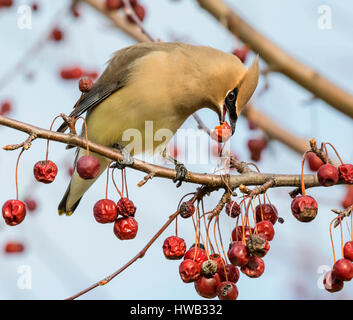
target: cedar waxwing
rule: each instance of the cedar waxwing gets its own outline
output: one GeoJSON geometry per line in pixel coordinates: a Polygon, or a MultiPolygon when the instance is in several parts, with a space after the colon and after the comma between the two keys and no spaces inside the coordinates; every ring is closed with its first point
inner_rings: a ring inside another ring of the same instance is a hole
{"type": "MultiPolygon", "coordinates": [[[[153,135],[158,129],[167,128],[174,134],[187,118],[201,108],[210,108],[218,114],[220,121],[224,121],[227,111],[233,135],[237,119],[256,88],[259,76],[259,65],[257,56],[248,71],[236,56],[209,47],[175,43],[156,42],[158,43],[141,43],[117,51],[110,60],[106,69],[90,91],[84,94],[81,100],[69,116],[77,117],[86,112],[87,131],[89,140],[102,145],[111,147],[117,144],[125,147],[128,143],[121,138],[126,130],[133,128],[140,131],[144,142],[145,128],[145,121],[153,121],[153,135]]],[[[71,181],[63,198],[58,207],[59,214],[71,215],[77,207],[83,195],[110,163],[110,160],[97,154],[93,154],[100,160],[100,171],[96,179],[88,180],[82,180],[75,169],[71,181]]],[[[87,152],[83,149],[79,149],[75,162],[87,152]]],[[[62,132],[66,130],[68,125],[64,124],[57,130],[62,132]]],[[[151,152],[144,146],[142,152],[151,152]]],[[[163,142],[166,146],[171,137],[163,142]]],[[[133,155],[138,153],[132,150],[128,150],[133,155]]]]}

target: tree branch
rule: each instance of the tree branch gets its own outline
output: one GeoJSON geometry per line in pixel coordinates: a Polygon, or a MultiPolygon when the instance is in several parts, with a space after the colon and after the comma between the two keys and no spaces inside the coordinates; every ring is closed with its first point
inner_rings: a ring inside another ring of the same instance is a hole
{"type": "Polygon", "coordinates": [[[231,9],[221,0],[197,0],[200,6],[216,18],[236,36],[264,59],[270,67],[288,77],[333,107],[350,117],[353,118],[353,96],[328,80],[322,76],[316,71],[299,62],[283,50],[277,46],[251,26],[231,9]]]}
{"type": "MultiPolygon", "coordinates": [[[[271,180],[275,182],[273,187],[300,187],[300,175],[278,174],[259,173],[252,171],[248,171],[240,175],[229,175],[225,180],[223,175],[193,173],[195,172],[188,172],[185,182],[208,186],[216,189],[223,188],[229,188],[234,189],[241,185],[250,186],[262,185],[271,180]],[[227,180],[227,185],[224,181],[227,180]]],[[[86,140],[74,135],[55,132],[47,130],[25,123],[2,116],[0,116],[0,125],[6,126],[26,133],[37,138],[47,139],[83,148],[86,148],[86,140]]],[[[157,177],[172,179],[176,177],[176,170],[156,165],[137,159],[133,159],[133,163],[129,167],[157,177]]],[[[120,161],[124,159],[119,151],[89,141],[89,149],[114,161],[120,161]]],[[[304,183],[306,188],[320,186],[316,175],[304,175],[304,183]]]]}

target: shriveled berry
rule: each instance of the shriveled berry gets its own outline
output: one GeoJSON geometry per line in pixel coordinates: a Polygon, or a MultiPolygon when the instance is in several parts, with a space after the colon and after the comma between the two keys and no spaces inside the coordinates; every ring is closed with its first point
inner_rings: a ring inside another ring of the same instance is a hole
{"type": "Polygon", "coordinates": [[[201,268],[199,264],[197,262],[190,259],[184,259],[179,266],[179,273],[181,278],[183,282],[188,283],[196,281],[200,276],[201,268]]]}
{"type": "Polygon", "coordinates": [[[344,258],[349,260],[352,261],[353,261],[353,241],[349,241],[345,243],[344,248],[344,258]]]}
{"type": "Polygon", "coordinates": [[[318,169],[317,174],[317,175],[320,185],[327,187],[331,186],[336,184],[339,178],[339,173],[336,167],[330,164],[325,164],[318,169]]]}
{"type": "Polygon", "coordinates": [[[265,239],[269,241],[272,241],[274,237],[275,233],[273,225],[270,221],[266,220],[264,220],[257,223],[256,226],[258,234],[262,236],[265,239]]]}
{"type": "Polygon", "coordinates": [[[209,277],[211,277],[217,272],[218,266],[216,261],[210,259],[205,261],[204,261],[201,266],[201,272],[204,276],[209,277]]]}
{"type": "Polygon", "coordinates": [[[352,184],[353,184],[353,165],[351,164],[343,164],[338,167],[340,177],[346,182],[352,184]]]}
{"type": "Polygon", "coordinates": [[[123,7],[124,5],[123,1],[121,0],[105,0],[105,6],[107,10],[117,10],[123,7]]]}
{"type": "Polygon", "coordinates": [[[114,234],[121,240],[127,240],[134,239],[136,236],[138,229],[138,224],[136,220],[132,217],[125,217],[123,218],[119,218],[115,221],[114,226],[114,234]]]}
{"type": "Polygon", "coordinates": [[[344,259],[337,260],[333,266],[333,272],[335,276],[338,280],[346,281],[350,281],[353,277],[353,264],[350,260],[343,258],[344,259]]]}
{"type": "Polygon", "coordinates": [[[239,279],[240,274],[238,268],[232,264],[226,264],[224,268],[222,266],[218,272],[220,276],[222,281],[226,281],[227,279],[232,282],[236,284],[239,279]],[[227,273],[227,278],[226,276],[227,273]],[[225,272],[224,270],[225,268],[225,272]],[[226,271],[226,275],[225,273],[226,271]]]}
{"type": "Polygon", "coordinates": [[[214,129],[215,130],[211,132],[211,136],[212,138],[220,143],[225,142],[231,137],[232,133],[232,132],[231,128],[227,122],[224,122],[220,125],[215,127],[214,129]]]}
{"type": "Polygon", "coordinates": [[[296,219],[302,222],[309,222],[313,220],[316,216],[317,215],[318,207],[317,203],[313,197],[309,196],[296,196],[298,197],[294,198],[291,204],[291,210],[293,214],[296,219]]]}
{"type": "Polygon", "coordinates": [[[257,205],[255,209],[256,217],[257,222],[265,220],[267,220],[269,221],[274,225],[278,219],[278,214],[277,210],[275,206],[271,204],[259,204],[261,205],[257,205]]]}
{"type": "Polygon", "coordinates": [[[247,247],[240,241],[236,241],[231,244],[227,254],[228,254],[229,261],[234,265],[237,266],[242,266],[247,264],[249,259],[249,253],[247,247]]]}
{"type": "Polygon", "coordinates": [[[323,165],[324,165],[323,161],[314,153],[312,152],[308,152],[306,156],[306,161],[307,159],[310,170],[315,171],[316,171],[323,165]]]}
{"type": "Polygon", "coordinates": [[[37,181],[47,184],[51,183],[54,181],[58,171],[58,169],[55,163],[49,160],[45,160],[43,161],[39,161],[35,164],[33,169],[34,177],[35,177],[37,181]]]}
{"type": "Polygon", "coordinates": [[[240,208],[239,204],[235,201],[229,201],[226,205],[226,214],[231,217],[234,218],[238,216],[239,216],[240,212],[240,208]]]}
{"type": "Polygon", "coordinates": [[[242,63],[244,63],[246,60],[248,53],[249,50],[247,46],[244,45],[243,47],[234,49],[232,53],[239,58],[242,63]]]}
{"type": "Polygon", "coordinates": [[[327,291],[332,293],[337,292],[343,289],[344,283],[342,280],[338,280],[334,274],[332,270],[329,270],[325,275],[323,281],[324,286],[327,291]]]}
{"type": "Polygon", "coordinates": [[[31,198],[26,198],[24,201],[24,202],[26,205],[27,210],[30,211],[35,211],[37,207],[37,203],[36,200],[35,200],[31,198]]]}
{"type": "Polygon", "coordinates": [[[163,244],[163,250],[164,254],[167,259],[174,260],[181,259],[184,255],[186,251],[186,245],[185,240],[181,238],[176,236],[171,236],[167,238],[166,238],[163,244]]]}
{"type": "Polygon", "coordinates": [[[181,204],[179,209],[179,213],[182,218],[186,218],[190,217],[194,214],[195,210],[195,208],[193,202],[189,201],[186,201],[181,204]]]}
{"type": "MultiPolygon", "coordinates": [[[[238,226],[234,228],[232,232],[232,240],[235,241],[242,241],[243,239],[243,228],[242,226],[238,226]]],[[[247,241],[252,233],[253,233],[253,229],[245,225],[244,230],[245,241],[247,241]]]]}
{"type": "Polygon", "coordinates": [[[93,82],[91,78],[87,77],[84,77],[79,80],[79,90],[84,93],[85,92],[87,92],[91,90],[93,86],[93,82]]]}
{"type": "Polygon", "coordinates": [[[77,162],[76,170],[79,175],[82,179],[88,180],[96,178],[100,170],[100,162],[97,157],[85,155],[80,158],[77,162]]]}
{"type": "Polygon", "coordinates": [[[189,249],[185,254],[184,258],[185,260],[188,259],[194,260],[200,265],[200,269],[202,264],[202,263],[207,260],[208,260],[205,250],[202,249],[198,247],[189,249]]]}
{"type": "Polygon", "coordinates": [[[127,217],[128,216],[134,216],[136,211],[136,208],[134,204],[129,198],[123,197],[117,203],[117,211],[119,215],[127,217]]]}
{"type": "Polygon", "coordinates": [[[11,253],[9,254],[16,253],[21,253],[23,252],[25,248],[23,244],[24,243],[12,241],[11,242],[7,242],[4,249],[5,253],[11,253]]]}
{"type": "Polygon", "coordinates": [[[102,223],[102,224],[114,222],[117,218],[118,213],[117,212],[117,207],[114,201],[107,199],[102,199],[98,201],[95,204],[93,209],[94,217],[98,223],[102,223]]]}
{"type": "Polygon", "coordinates": [[[224,281],[226,282],[221,282],[217,288],[217,295],[220,300],[236,300],[238,296],[238,291],[237,287],[233,282],[229,281],[224,281]]]}
{"type": "Polygon", "coordinates": [[[24,219],[26,215],[26,208],[25,204],[21,201],[17,200],[9,200],[4,203],[4,204],[2,208],[2,214],[5,221],[7,225],[14,226],[20,224],[24,219]]]}
{"type": "Polygon", "coordinates": [[[254,256],[250,256],[247,264],[241,267],[241,272],[247,275],[248,277],[253,278],[257,278],[261,276],[264,272],[265,268],[265,265],[262,259],[254,256]]]}
{"type": "Polygon", "coordinates": [[[269,250],[270,248],[269,242],[261,236],[259,235],[254,234],[252,235],[251,235],[246,245],[249,252],[251,254],[254,256],[261,258],[265,256],[269,250]]]}
{"type": "Polygon", "coordinates": [[[208,277],[202,276],[196,281],[194,283],[195,289],[200,296],[206,298],[211,299],[216,297],[217,295],[217,289],[219,285],[221,282],[220,277],[218,273],[217,273],[212,276],[213,277],[208,277]]]}

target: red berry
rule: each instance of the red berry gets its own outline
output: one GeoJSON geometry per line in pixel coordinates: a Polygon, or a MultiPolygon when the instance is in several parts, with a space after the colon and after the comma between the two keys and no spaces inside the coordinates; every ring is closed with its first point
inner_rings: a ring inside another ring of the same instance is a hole
{"type": "Polygon", "coordinates": [[[65,68],[61,69],[60,74],[61,78],[66,80],[70,80],[79,79],[83,76],[83,70],[79,67],[73,67],[71,68],[65,68]]]}
{"type": "Polygon", "coordinates": [[[200,276],[201,268],[199,264],[197,262],[190,259],[184,259],[179,266],[179,273],[181,278],[183,282],[188,283],[196,281],[200,276]]]}
{"type": "Polygon", "coordinates": [[[123,218],[119,218],[115,221],[114,226],[114,234],[121,240],[127,240],[134,239],[136,236],[138,229],[138,224],[136,220],[132,217],[125,217],[123,218]]]}
{"type": "Polygon", "coordinates": [[[70,177],[71,177],[74,171],[74,167],[70,166],[72,167],[69,167],[67,172],[70,177]]]}
{"type": "Polygon", "coordinates": [[[306,156],[306,159],[308,162],[310,170],[315,171],[316,171],[324,164],[322,160],[314,153],[312,152],[308,152],[306,156]]]}
{"type": "Polygon", "coordinates": [[[204,276],[202,276],[194,283],[195,289],[200,296],[206,298],[211,299],[216,297],[217,295],[217,289],[219,285],[221,282],[220,277],[218,273],[216,273],[216,274],[209,278],[204,276]]]}
{"type": "Polygon", "coordinates": [[[231,136],[232,132],[231,133],[231,128],[227,122],[223,122],[221,125],[215,127],[214,129],[215,130],[211,132],[211,136],[212,138],[220,143],[223,143],[227,141],[231,136]]]}
{"type": "Polygon", "coordinates": [[[117,204],[117,210],[119,215],[127,217],[130,216],[134,217],[136,210],[136,208],[133,202],[128,198],[124,197],[119,200],[117,204]]]}
{"type": "Polygon", "coordinates": [[[347,192],[343,200],[342,201],[342,205],[344,208],[348,208],[349,206],[353,205],[353,186],[347,186],[347,192]]]}
{"type": "Polygon", "coordinates": [[[234,218],[238,216],[239,216],[240,212],[240,207],[238,203],[234,201],[229,201],[226,205],[226,214],[231,217],[234,218]]]}
{"type": "Polygon", "coordinates": [[[241,272],[247,275],[248,277],[253,278],[257,278],[261,276],[264,273],[265,265],[262,259],[254,256],[250,256],[247,264],[241,267],[241,272]]]}
{"type": "Polygon", "coordinates": [[[272,241],[275,233],[273,225],[270,221],[266,220],[259,222],[256,225],[257,230],[258,234],[268,241],[272,241]]]}
{"type": "Polygon", "coordinates": [[[344,259],[337,260],[334,265],[333,268],[333,272],[335,276],[338,280],[346,281],[350,281],[353,277],[353,264],[350,260],[343,258],[344,259]]]}
{"type": "Polygon", "coordinates": [[[60,28],[56,27],[51,31],[50,38],[53,40],[57,42],[61,41],[63,38],[63,32],[60,28]]]}
{"type": "Polygon", "coordinates": [[[353,261],[353,241],[349,241],[345,243],[344,248],[344,258],[349,260],[352,261],[353,261]]]}
{"type": "Polygon", "coordinates": [[[261,155],[262,151],[266,148],[267,144],[267,140],[263,138],[258,138],[260,139],[250,139],[248,142],[248,148],[251,154],[251,160],[254,161],[258,161],[261,159],[261,155]]]}
{"type": "Polygon", "coordinates": [[[80,17],[80,13],[79,8],[77,4],[78,3],[75,3],[73,2],[70,8],[70,10],[73,16],[76,18],[80,17]]]}
{"type": "Polygon", "coordinates": [[[36,10],[37,12],[39,8],[38,3],[34,2],[33,2],[31,6],[32,10],[36,12],[36,10]]]}
{"type": "Polygon", "coordinates": [[[351,164],[343,164],[338,167],[340,177],[346,182],[352,184],[353,184],[353,165],[351,164]]]}
{"type": "Polygon", "coordinates": [[[11,7],[13,4],[13,0],[0,0],[0,8],[3,7],[11,7]]]}
{"type": "Polygon", "coordinates": [[[249,253],[254,256],[261,258],[265,256],[269,250],[270,248],[268,241],[261,236],[259,235],[254,234],[252,235],[251,235],[246,245],[247,248],[249,253]]]}
{"type": "Polygon", "coordinates": [[[124,5],[123,1],[121,0],[105,0],[105,6],[107,10],[117,10],[123,7],[124,5]]]}
{"type": "Polygon", "coordinates": [[[101,199],[95,203],[93,210],[94,216],[97,222],[102,224],[114,222],[117,218],[118,213],[117,210],[117,206],[114,201],[107,199],[101,199]]]}
{"type": "Polygon", "coordinates": [[[8,113],[12,110],[12,105],[11,101],[7,100],[6,100],[1,103],[0,114],[4,115],[8,113]]]}
{"type": "Polygon", "coordinates": [[[38,161],[34,166],[33,170],[34,176],[38,182],[41,182],[47,184],[51,183],[54,181],[58,171],[58,169],[55,163],[49,160],[46,160],[42,161],[38,161]]]}
{"type": "Polygon", "coordinates": [[[25,204],[21,201],[17,200],[9,200],[4,203],[4,204],[2,208],[2,214],[5,221],[7,225],[14,226],[20,224],[24,219],[26,215],[26,208],[25,204]]]}
{"type": "Polygon", "coordinates": [[[250,130],[254,130],[258,129],[258,125],[253,121],[248,119],[248,126],[250,130]]]}
{"type": "Polygon", "coordinates": [[[80,79],[79,84],[79,90],[84,93],[90,91],[92,89],[93,83],[92,79],[88,77],[84,77],[80,79]]]}
{"type": "Polygon", "coordinates": [[[317,215],[318,207],[317,203],[313,197],[309,196],[296,196],[298,197],[294,198],[291,204],[291,210],[295,218],[302,222],[309,222],[313,220],[316,216],[317,215]]]}
{"type": "Polygon", "coordinates": [[[228,257],[231,263],[236,266],[242,266],[247,264],[249,259],[249,253],[247,247],[240,241],[236,241],[231,244],[229,249],[228,252],[228,257]]]}
{"type": "Polygon", "coordinates": [[[24,251],[24,245],[20,242],[7,242],[4,249],[5,253],[20,253],[24,251]]]}
{"type": "Polygon", "coordinates": [[[336,167],[330,164],[325,164],[318,169],[317,174],[317,175],[320,185],[327,187],[331,186],[336,184],[339,178],[339,173],[336,167]]]}
{"type": "MultiPolygon", "coordinates": [[[[232,232],[232,240],[235,241],[242,241],[243,239],[243,228],[242,226],[238,226],[234,228],[232,232]]],[[[253,233],[253,229],[247,226],[244,227],[245,233],[245,241],[247,241],[252,233],[253,233]]]]}
{"type": "Polygon", "coordinates": [[[81,178],[87,180],[96,178],[99,173],[100,169],[100,163],[98,158],[94,156],[90,156],[86,155],[84,156],[83,156],[77,161],[77,165],[76,169],[78,173],[81,178]]]}
{"type": "Polygon", "coordinates": [[[93,80],[97,78],[98,78],[99,74],[97,71],[83,71],[83,76],[90,78],[93,80]]]}
{"type": "Polygon", "coordinates": [[[240,59],[243,64],[246,60],[249,49],[248,50],[247,46],[244,46],[240,48],[236,48],[232,53],[240,59]]]}
{"type": "Polygon", "coordinates": [[[256,206],[255,210],[257,223],[258,222],[265,220],[267,220],[271,222],[274,225],[278,219],[278,214],[277,210],[275,206],[271,204],[263,204],[256,206]]]}
{"type": "Polygon", "coordinates": [[[217,271],[218,273],[221,268],[222,270],[225,264],[224,260],[220,255],[215,253],[215,254],[210,255],[210,259],[216,262],[217,264],[217,271]]]}
{"type": "Polygon", "coordinates": [[[195,257],[195,261],[200,265],[200,269],[202,264],[202,263],[207,260],[208,260],[205,250],[202,249],[197,247],[193,247],[186,252],[184,258],[185,260],[188,259],[194,260],[194,256],[195,257]]]}
{"type": "Polygon", "coordinates": [[[332,270],[329,270],[325,275],[323,281],[324,286],[326,290],[332,293],[339,291],[343,289],[344,283],[342,280],[338,280],[334,274],[332,270]]]}
{"type": "Polygon", "coordinates": [[[28,211],[32,211],[36,210],[37,206],[37,202],[33,199],[29,198],[26,198],[24,201],[24,202],[26,205],[28,211]]]}
{"type": "Polygon", "coordinates": [[[217,295],[220,300],[236,300],[238,296],[238,290],[236,286],[233,282],[229,281],[225,281],[227,282],[222,282],[218,285],[217,290],[217,295]]]}
{"type": "Polygon", "coordinates": [[[186,201],[181,204],[179,209],[179,213],[182,218],[186,218],[190,217],[194,214],[195,210],[195,208],[193,202],[189,201],[186,201]]]}
{"type": "MultiPolygon", "coordinates": [[[[133,5],[131,2],[131,4],[136,15],[141,22],[144,20],[146,13],[145,8],[141,5],[139,3],[135,2],[133,5]]],[[[134,23],[134,21],[132,17],[131,16],[127,16],[128,20],[132,23],[134,23]]]]}
{"type": "Polygon", "coordinates": [[[227,280],[228,277],[228,281],[230,281],[236,284],[239,279],[240,274],[239,273],[239,269],[235,266],[232,264],[228,264],[221,268],[220,269],[218,272],[220,276],[222,281],[227,281],[227,280]],[[224,268],[225,270],[227,275],[227,279],[226,276],[225,275],[224,268]]]}
{"type": "Polygon", "coordinates": [[[176,236],[171,236],[166,239],[165,240],[163,244],[163,250],[164,254],[167,259],[174,260],[181,259],[184,255],[186,251],[186,245],[185,240],[176,236]]]}

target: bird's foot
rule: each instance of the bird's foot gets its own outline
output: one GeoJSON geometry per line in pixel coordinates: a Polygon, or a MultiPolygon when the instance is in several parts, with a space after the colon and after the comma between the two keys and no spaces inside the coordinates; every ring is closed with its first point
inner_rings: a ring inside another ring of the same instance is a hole
{"type": "Polygon", "coordinates": [[[175,178],[173,178],[173,182],[176,183],[177,183],[176,186],[177,188],[181,186],[182,182],[185,181],[186,177],[187,177],[188,171],[183,163],[177,162],[175,166],[176,174],[175,178]]]}
{"type": "Polygon", "coordinates": [[[127,166],[128,166],[132,165],[134,161],[133,158],[129,152],[126,148],[118,144],[114,144],[112,148],[116,149],[122,153],[123,158],[122,160],[118,160],[113,164],[112,164],[111,168],[114,168],[123,169],[127,166]]]}

